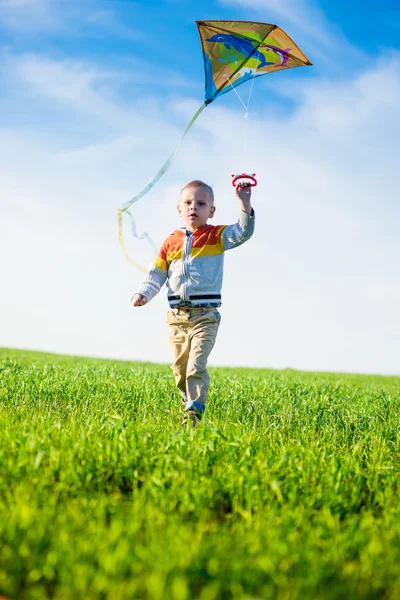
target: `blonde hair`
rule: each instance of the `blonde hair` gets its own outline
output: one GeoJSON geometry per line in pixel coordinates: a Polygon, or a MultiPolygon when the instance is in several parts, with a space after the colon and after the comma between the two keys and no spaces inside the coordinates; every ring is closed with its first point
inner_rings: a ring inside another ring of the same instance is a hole
{"type": "Polygon", "coordinates": [[[193,180],[187,184],[182,188],[181,193],[181,195],[183,191],[188,188],[202,188],[206,190],[208,192],[211,204],[212,205],[214,205],[214,193],[212,187],[200,180],[193,180]]]}

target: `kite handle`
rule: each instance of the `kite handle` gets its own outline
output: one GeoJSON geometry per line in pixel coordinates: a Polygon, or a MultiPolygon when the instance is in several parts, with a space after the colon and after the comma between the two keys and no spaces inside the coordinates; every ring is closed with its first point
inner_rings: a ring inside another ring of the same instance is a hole
{"type": "Polygon", "coordinates": [[[237,183],[237,182],[242,179],[246,179],[249,180],[245,182],[241,185],[249,186],[252,187],[257,186],[256,174],[255,173],[251,174],[242,173],[237,175],[233,174],[232,175],[232,184],[235,188],[237,183]]]}

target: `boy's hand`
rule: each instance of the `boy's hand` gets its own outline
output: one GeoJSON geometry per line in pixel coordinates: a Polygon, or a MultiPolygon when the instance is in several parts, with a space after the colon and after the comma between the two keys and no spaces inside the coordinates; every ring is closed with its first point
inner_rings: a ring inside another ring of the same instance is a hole
{"type": "Polygon", "coordinates": [[[138,293],[136,293],[132,298],[132,304],[134,307],[141,306],[145,305],[147,302],[147,298],[144,296],[138,293]]]}
{"type": "Polygon", "coordinates": [[[250,201],[251,197],[251,187],[248,183],[244,182],[242,183],[238,183],[235,189],[236,190],[236,194],[239,199],[243,201],[250,201]]]}
{"type": "Polygon", "coordinates": [[[236,195],[240,201],[242,210],[248,214],[252,214],[251,199],[251,186],[245,182],[241,182],[235,187],[235,191],[236,195]]]}

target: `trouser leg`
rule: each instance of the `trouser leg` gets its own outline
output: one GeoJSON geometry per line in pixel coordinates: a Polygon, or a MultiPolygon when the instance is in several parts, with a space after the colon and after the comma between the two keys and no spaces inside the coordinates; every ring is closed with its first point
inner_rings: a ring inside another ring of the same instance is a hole
{"type": "Polygon", "coordinates": [[[169,332],[169,338],[173,359],[172,368],[177,386],[186,402],[186,409],[193,408],[202,414],[205,410],[210,380],[206,366],[210,353],[214,346],[220,322],[219,312],[215,309],[173,309],[167,312],[167,321],[169,332]]]}
{"type": "Polygon", "coordinates": [[[212,310],[201,317],[199,317],[190,332],[190,348],[186,371],[186,386],[188,401],[187,408],[193,407],[203,414],[207,400],[210,379],[209,374],[206,367],[209,356],[214,346],[219,326],[220,317],[218,311],[212,310]]]}
{"type": "Polygon", "coordinates": [[[190,346],[190,338],[186,327],[179,323],[171,311],[168,314],[169,341],[172,353],[172,369],[177,387],[180,391],[183,397],[186,398],[186,375],[190,346]]]}

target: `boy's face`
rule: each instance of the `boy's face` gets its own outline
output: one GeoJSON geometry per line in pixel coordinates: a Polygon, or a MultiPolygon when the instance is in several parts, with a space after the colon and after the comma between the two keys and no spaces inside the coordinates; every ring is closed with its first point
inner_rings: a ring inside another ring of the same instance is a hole
{"type": "Polygon", "coordinates": [[[183,220],[187,229],[192,231],[206,224],[208,219],[213,217],[216,208],[212,205],[209,193],[205,188],[199,187],[189,187],[182,190],[180,201],[177,207],[178,213],[183,220]]]}

